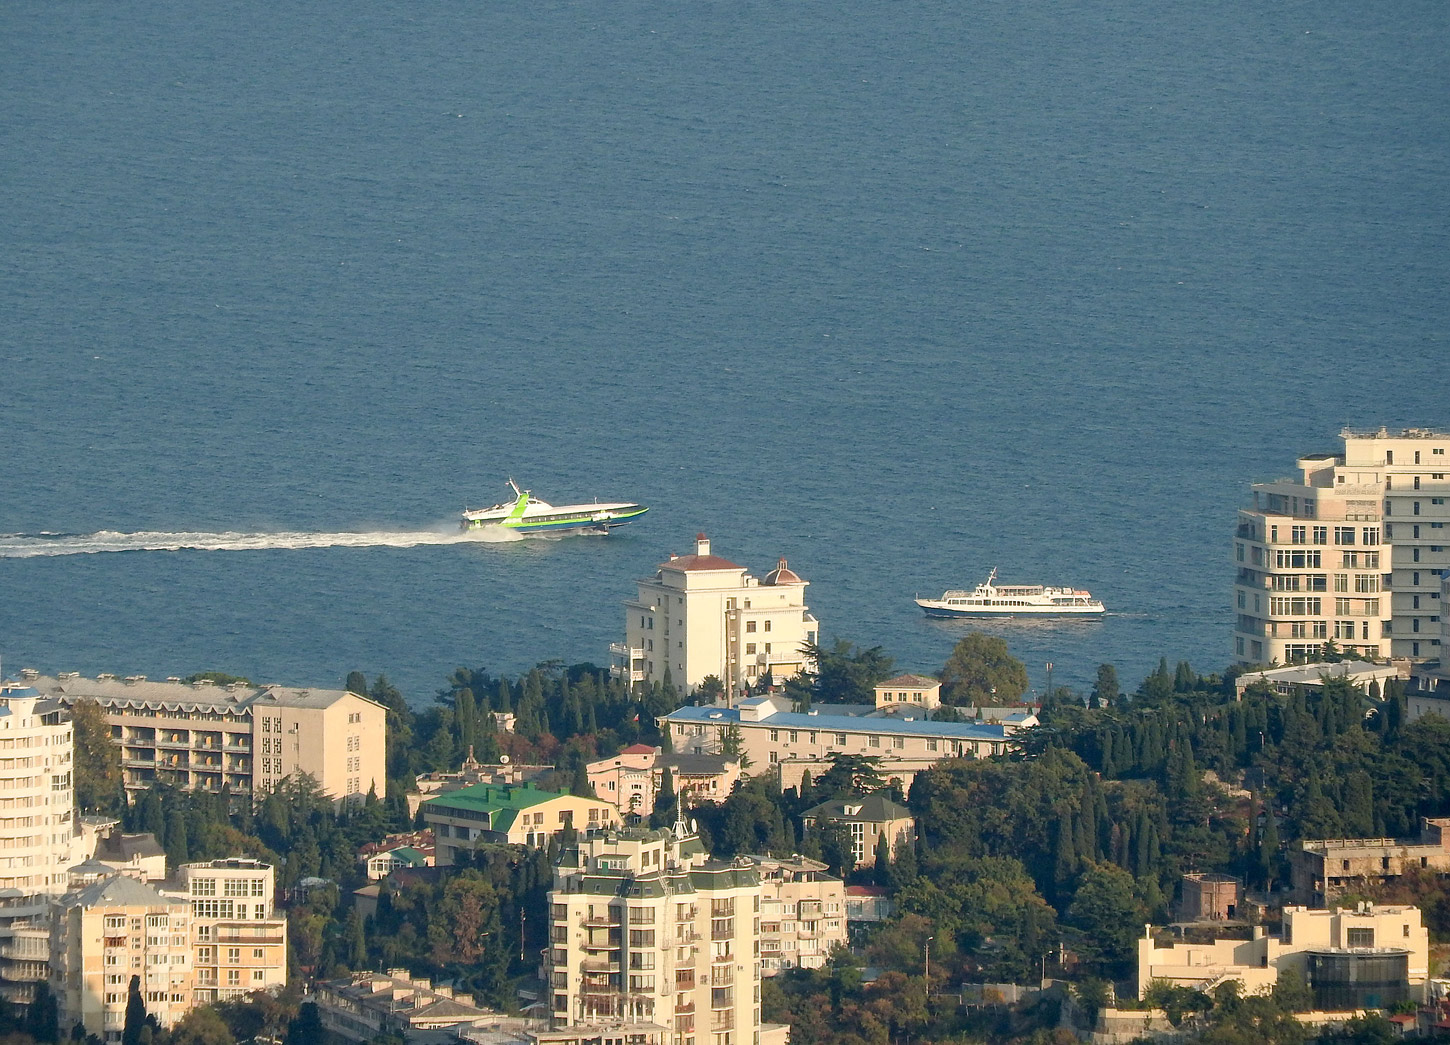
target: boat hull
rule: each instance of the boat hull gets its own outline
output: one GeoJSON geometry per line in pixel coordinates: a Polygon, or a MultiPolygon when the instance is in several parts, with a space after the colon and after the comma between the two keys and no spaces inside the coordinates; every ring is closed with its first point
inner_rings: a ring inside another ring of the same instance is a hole
{"type": "Polygon", "coordinates": [[[559,510],[554,514],[544,516],[495,519],[465,519],[461,527],[465,532],[489,529],[507,530],[523,534],[549,534],[558,535],[581,534],[604,534],[646,513],[649,509],[644,506],[631,505],[602,512],[594,506],[582,506],[579,511],[559,510]]]}
{"type": "Polygon", "coordinates": [[[998,618],[1087,617],[1101,617],[1105,611],[1101,606],[1065,607],[981,607],[963,608],[938,605],[928,600],[919,600],[915,602],[929,618],[943,619],[998,618]]]}

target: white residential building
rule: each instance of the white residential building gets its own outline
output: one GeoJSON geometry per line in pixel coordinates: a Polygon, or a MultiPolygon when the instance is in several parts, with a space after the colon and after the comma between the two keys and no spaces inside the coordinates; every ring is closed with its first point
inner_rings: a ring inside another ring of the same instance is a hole
{"type": "Polygon", "coordinates": [[[36,983],[49,977],[48,901],[69,889],[68,868],[88,860],[96,844],[96,831],[76,822],[73,809],[73,741],[70,715],[61,703],[45,697],[27,682],[0,684],[0,981],[0,996],[14,1003],[29,1001],[36,983]]]}
{"type": "Polygon", "coordinates": [[[555,1028],[626,1022],[646,1032],[662,1027],[664,1045],[753,1045],[760,1030],[760,936],[762,885],[751,861],[711,862],[698,839],[678,823],[673,830],[626,829],[587,837],[562,852],[550,894],[551,940],[545,963],[552,1021],[555,1028]]]}
{"type": "Polygon", "coordinates": [[[1360,432],[1345,429],[1343,453],[1309,455],[1298,460],[1301,477],[1254,485],[1254,505],[1240,511],[1233,554],[1236,568],[1234,656],[1241,663],[1289,663],[1316,658],[1330,640],[1342,649],[1380,658],[1434,659],[1440,655],[1442,615],[1441,575],[1450,567],[1450,432],[1424,429],[1360,432]]]}
{"type": "Polygon", "coordinates": [[[784,559],[761,580],[749,575],[745,568],[713,554],[706,535],[698,534],[694,554],[675,556],[661,564],[655,576],[637,581],[637,598],[626,603],[626,642],[611,646],[614,676],[640,683],[662,682],[668,670],[672,683],[686,691],[696,689],[707,676],[718,676],[728,692],[736,693],[768,672],[778,681],[815,668],[802,647],[818,642],[819,624],[804,603],[805,581],[789,569],[784,559]]]}

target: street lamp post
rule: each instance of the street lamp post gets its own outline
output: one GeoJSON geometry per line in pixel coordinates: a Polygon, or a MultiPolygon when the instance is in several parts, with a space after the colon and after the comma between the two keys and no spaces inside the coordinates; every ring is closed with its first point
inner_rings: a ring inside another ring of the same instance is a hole
{"type": "Polygon", "coordinates": [[[930,943],[934,940],[934,936],[928,936],[925,942],[925,957],[924,976],[926,983],[927,992],[929,995],[930,987],[930,943]]]}

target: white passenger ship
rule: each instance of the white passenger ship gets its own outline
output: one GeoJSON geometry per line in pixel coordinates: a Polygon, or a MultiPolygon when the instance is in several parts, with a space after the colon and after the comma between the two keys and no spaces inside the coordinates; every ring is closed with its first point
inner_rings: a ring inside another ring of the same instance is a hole
{"type": "Polygon", "coordinates": [[[948,590],[938,599],[917,598],[915,602],[932,618],[962,618],[992,616],[1070,616],[1099,615],[1105,612],[1105,606],[1087,591],[1063,587],[1029,586],[998,586],[995,582],[997,571],[994,567],[986,580],[972,591],[948,590]]]}

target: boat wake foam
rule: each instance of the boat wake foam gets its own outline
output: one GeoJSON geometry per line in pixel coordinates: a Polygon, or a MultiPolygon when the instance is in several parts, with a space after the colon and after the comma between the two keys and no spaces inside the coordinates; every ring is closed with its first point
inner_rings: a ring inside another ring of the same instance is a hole
{"type": "Polygon", "coordinates": [[[134,532],[99,531],[91,534],[20,534],[0,535],[0,558],[31,558],[105,553],[110,552],[296,550],[301,549],[442,546],[487,543],[511,543],[524,539],[522,534],[488,528],[469,532],[427,530],[318,533],[314,532],[134,532]]]}

